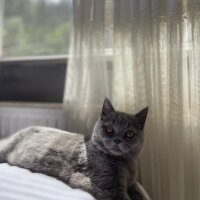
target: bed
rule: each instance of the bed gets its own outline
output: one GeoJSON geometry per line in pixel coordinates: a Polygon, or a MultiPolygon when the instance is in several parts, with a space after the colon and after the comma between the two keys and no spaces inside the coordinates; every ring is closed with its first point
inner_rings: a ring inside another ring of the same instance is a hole
{"type": "Polygon", "coordinates": [[[62,182],[52,177],[37,173],[33,173],[28,170],[13,166],[4,163],[0,165],[0,200],[94,200],[94,198],[89,194],[85,192],[78,189],[73,189],[68,186],[62,182]]]}

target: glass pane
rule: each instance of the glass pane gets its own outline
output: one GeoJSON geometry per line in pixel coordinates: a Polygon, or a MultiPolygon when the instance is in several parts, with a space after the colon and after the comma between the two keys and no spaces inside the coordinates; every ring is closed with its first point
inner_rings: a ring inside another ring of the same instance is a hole
{"type": "Polygon", "coordinates": [[[72,24],[71,20],[72,16],[72,0],[4,0],[3,17],[3,22],[2,57],[15,57],[36,56],[59,55],[67,55],[69,47],[70,35],[72,24]]]}

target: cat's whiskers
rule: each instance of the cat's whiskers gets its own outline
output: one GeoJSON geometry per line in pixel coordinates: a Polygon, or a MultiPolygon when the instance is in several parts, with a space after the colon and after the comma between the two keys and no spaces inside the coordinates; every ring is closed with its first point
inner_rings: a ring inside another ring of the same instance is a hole
{"type": "Polygon", "coordinates": [[[128,153],[130,151],[130,147],[127,146],[123,144],[121,144],[117,147],[124,153],[128,153]]]}

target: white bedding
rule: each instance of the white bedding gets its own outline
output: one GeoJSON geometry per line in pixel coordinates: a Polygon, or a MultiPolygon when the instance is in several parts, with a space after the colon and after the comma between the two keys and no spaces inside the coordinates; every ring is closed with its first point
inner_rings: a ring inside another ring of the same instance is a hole
{"type": "Polygon", "coordinates": [[[45,175],[36,173],[32,173],[28,170],[8,165],[9,164],[0,164],[0,200],[95,200],[92,196],[85,192],[78,189],[73,189],[67,186],[67,185],[56,179],[45,175]]]}

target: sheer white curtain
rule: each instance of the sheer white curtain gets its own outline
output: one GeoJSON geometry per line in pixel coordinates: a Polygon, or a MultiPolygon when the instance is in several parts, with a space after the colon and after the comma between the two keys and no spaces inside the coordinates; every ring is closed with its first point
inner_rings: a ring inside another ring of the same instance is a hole
{"type": "Polygon", "coordinates": [[[68,65],[64,101],[66,109],[67,119],[66,125],[68,130],[82,132],[88,135],[91,131],[91,127],[96,119],[101,105],[105,96],[109,96],[108,81],[105,51],[106,46],[105,35],[105,1],[81,0],[73,0],[74,8],[74,27],[68,65]]]}
{"type": "Polygon", "coordinates": [[[110,97],[117,109],[129,112],[134,112],[149,104],[150,110],[146,127],[146,145],[140,161],[141,178],[144,185],[154,200],[200,200],[200,194],[200,92],[200,0],[194,0],[104,0],[74,0],[74,30],[72,46],[68,69],[65,97],[65,105],[69,130],[88,132],[92,126],[93,121],[99,111],[104,96],[110,97]],[[108,56],[105,50],[110,43],[112,50],[111,55],[108,56]],[[109,62],[113,63],[111,69],[107,66],[109,62]]]}

